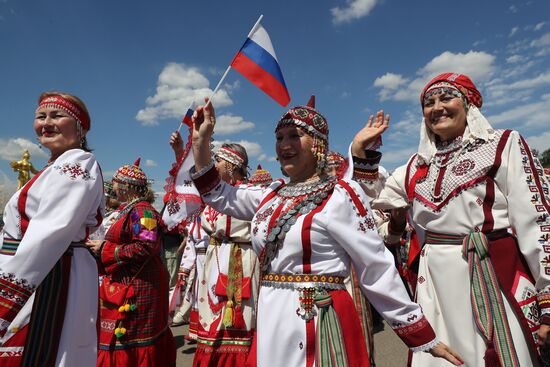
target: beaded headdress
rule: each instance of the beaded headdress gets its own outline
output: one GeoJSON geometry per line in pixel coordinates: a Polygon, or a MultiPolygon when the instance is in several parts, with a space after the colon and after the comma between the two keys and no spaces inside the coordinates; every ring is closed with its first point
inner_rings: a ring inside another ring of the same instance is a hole
{"type": "Polygon", "coordinates": [[[277,124],[275,131],[278,131],[281,127],[290,126],[295,126],[300,128],[313,138],[313,144],[312,151],[317,160],[317,171],[323,171],[327,166],[328,140],[329,129],[328,128],[328,124],[324,116],[319,113],[315,108],[315,96],[312,95],[306,106],[297,106],[293,107],[283,115],[277,124]]]}
{"type": "Polygon", "coordinates": [[[39,104],[36,111],[43,108],[54,108],[62,110],[67,113],[73,118],[75,119],[82,129],[86,131],[90,130],[90,119],[89,115],[74,103],[67,99],[59,95],[55,95],[53,96],[49,96],[42,99],[39,104]]]}
{"type": "Polygon", "coordinates": [[[133,165],[124,165],[118,169],[113,177],[113,182],[116,182],[133,186],[140,188],[147,187],[148,182],[145,174],[139,166],[140,162],[140,158],[138,158],[133,165]]]}
{"type": "Polygon", "coordinates": [[[245,158],[240,155],[239,153],[232,149],[226,146],[223,146],[219,148],[219,149],[215,154],[216,157],[224,160],[234,165],[239,168],[243,168],[245,165],[245,158]]]}
{"type": "Polygon", "coordinates": [[[270,173],[266,170],[261,167],[261,165],[258,165],[258,167],[249,180],[249,183],[253,185],[263,186],[267,186],[273,182],[273,179],[270,173]]]}
{"type": "Polygon", "coordinates": [[[420,98],[422,106],[424,101],[426,93],[433,88],[436,83],[444,82],[458,89],[467,100],[469,104],[472,104],[479,108],[481,108],[483,101],[481,94],[469,77],[463,74],[453,73],[444,73],[437,76],[427,83],[422,92],[420,98]]]}

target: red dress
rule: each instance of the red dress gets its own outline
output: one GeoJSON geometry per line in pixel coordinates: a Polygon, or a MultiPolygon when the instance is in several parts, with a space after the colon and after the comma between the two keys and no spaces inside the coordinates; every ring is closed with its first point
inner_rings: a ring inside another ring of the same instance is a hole
{"type": "Polygon", "coordinates": [[[124,207],[106,235],[106,241],[102,249],[100,263],[107,277],[100,287],[100,326],[98,359],[97,366],[107,367],[116,366],[176,366],[176,350],[174,340],[168,325],[168,283],[169,277],[159,255],[161,245],[158,224],[161,216],[146,200],[124,207]],[[112,294],[117,284],[131,285],[127,298],[120,302],[112,294]],[[127,305],[125,310],[118,310],[122,306],[127,305]]]}

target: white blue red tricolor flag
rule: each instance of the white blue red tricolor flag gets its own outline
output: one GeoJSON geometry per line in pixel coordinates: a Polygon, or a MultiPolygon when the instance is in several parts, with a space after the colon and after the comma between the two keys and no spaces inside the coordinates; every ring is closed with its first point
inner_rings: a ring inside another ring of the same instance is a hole
{"type": "Polygon", "coordinates": [[[182,123],[183,123],[189,127],[192,128],[192,117],[194,110],[194,103],[192,103],[190,107],[188,109],[183,119],[182,118],[182,123]]]}
{"type": "Polygon", "coordinates": [[[257,26],[249,36],[244,44],[231,63],[232,67],[284,107],[289,103],[290,97],[275,53],[269,36],[265,29],[258,23],[257,26]]]}

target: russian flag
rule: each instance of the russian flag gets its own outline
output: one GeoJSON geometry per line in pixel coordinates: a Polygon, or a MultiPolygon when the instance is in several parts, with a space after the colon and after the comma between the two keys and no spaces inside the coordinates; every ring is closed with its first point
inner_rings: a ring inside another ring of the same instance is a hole
{"type": "Polygon", "coordinates": [[[284,107],[289,103],[290,97],[280,68],[269,35],[259,23],[256,28],[249,36],[244,44],[231,63],[232,67],[284,107]]]}
{"type": "Polygon", "coordinates": [[[185,115],[183,118],[181,123],[186,125],[191,128],[192,126],[192,117],[194,110],[194,103],[192,102],[185,115]]]}

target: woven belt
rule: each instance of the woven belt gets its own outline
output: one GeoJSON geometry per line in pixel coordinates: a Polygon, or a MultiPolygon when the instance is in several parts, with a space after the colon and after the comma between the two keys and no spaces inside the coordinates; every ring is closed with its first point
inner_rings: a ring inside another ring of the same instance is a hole
{"type": "MultiPolygon", "coordinates": [[[[425,243],[432,245],[462,245],[465,237],[469,235],[455,235],[438,233],[430,231],[425,231],[425,243]]],[[[490,240],[495,240],[503,238],[511,235],[506,228],[504,228],[489,233],[484,235],[490,240]]]]}
{"type": "Polygon", "coordinates": [[[229,243],[236,244],[240,246],[251,246],[251,242],[250,241],[246,242],[232,241],[228,238],[216,239],[218,238],[210,237],[209,244],[215,246],[219,246],[223,243],[229,243]]]}
{"type": "MultiPolygon", "coordinates": [[[[0,254],[14,256],[21,241],[21,240],[12,239],[10,238],[4,237],[3,241],[2,246],[0,249],[0,254]]],[[[69,245],[69,249],[80,248],[86,248],[84,242],[73,242],[69,245]]]]}
{"type": "Polygon", "coordinates": [[[345,289],[344,282],[345,278],[341,276],[313,274],[279,274],[269,273],[262,276],[262,286],[274,287],[275,288],[298,289],[310,288],[323,289],[345,289]]]}
{"type": "Polygon", "coordinates": [[[4,236],[2,246],[0,249],[0,254],[13,256],[15,254],[19,244],[22,241],[20,240],[13,239],[5,237],[4,236]]]}
{"type": "Polygon", "coordinates": [[[473,232],[465,236],[438,234],[431,232],[426,232],[426,243],[438,245],[444,244],[457,245],[461,244],[463,257],[468,262],[470,283],[470,296],[473,313],[477,328],[484,338],[487,348],[485,355],[486,365],[492,363],[508,367],[519,367],[519,361],[513,343],[502,296],[497,277],[489,256],[489,240],[503,238],[510,235],[505,228],[488,234],[473,232]]]}
{"type": "Polygon", "coordinates": [[[196,250],[195,248],[196,254],[202,255],[206,254],[207,249],[205,248],[196,248],[196,250]]]}

